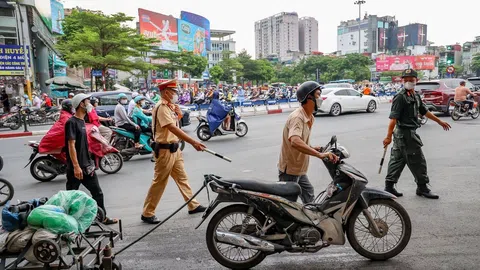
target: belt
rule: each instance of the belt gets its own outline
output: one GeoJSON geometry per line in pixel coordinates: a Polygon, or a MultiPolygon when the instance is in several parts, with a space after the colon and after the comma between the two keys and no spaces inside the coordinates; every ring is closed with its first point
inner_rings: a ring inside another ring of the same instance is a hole
{"type": "Polygon", "coordinates": [[[171,147],[175,147],[173,146],[178,145],[178,142],[175,143],[167,144],[160,143],[156,143],[156,144],[159,150],[160,149],[171,149],[171,147]]]}
{"type": "Polygon", "coordinates": [[[179,144],[177,143],[165,144],[153,142],[151,146],[153,149],[156,157],[158,157],[158,154],[161,149],[170,150],[171,153],[176,153],[179,147],[179,144]]]}

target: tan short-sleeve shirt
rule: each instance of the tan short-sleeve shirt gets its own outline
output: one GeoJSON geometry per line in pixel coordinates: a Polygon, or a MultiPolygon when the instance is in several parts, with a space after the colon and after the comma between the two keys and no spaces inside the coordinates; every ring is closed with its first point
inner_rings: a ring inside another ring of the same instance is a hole
{"type": "Polygon", "coordinates": [[[310,133],[311,131],[309,124],[310,120],[313,125],[314,118],[313,115],[309,117],[301,106],[293,112],[289,116],[283,131],[283,135],[282,144],[278,166],[278,169],[282,172],[292,175],[300,176],[307,174],[309,162],[309,156],[300,152],[292,147],[290,139],[294,136],[298,136],[309,146],[310,133]]]}
{"type": "Polygon", "coordinates": [[[167,125],[173,124],[179,127],[178,119],[177,114],[166,105],[161,102],[158,102],[153,110],[152,121],[155,125],[154,133],[155,142],[164,144],[168,144],[175,143],[179,141],[178,137],[166,128],[167,125]],[[158,121],[156,120],[158,116],[158,121]]]}

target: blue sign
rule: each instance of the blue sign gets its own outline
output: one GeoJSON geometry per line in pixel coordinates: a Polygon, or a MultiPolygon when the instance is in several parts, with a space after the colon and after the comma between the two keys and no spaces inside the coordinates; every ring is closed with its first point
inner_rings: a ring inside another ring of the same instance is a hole
{"type": "Polygon", "coordinates": [[[205,29],[205,35],[206,49],[207,51],[211,51],[211,41],[210,28],[210,24],[209,20],[199,15],[192,13],[184,11],[181,11],[181,20],[183,20],[193,24],[201,27],[205,29]]]}
{"type": "Polygon", "coordinates": [[[202,79],[207,80],[210,78],[209,72],[207,71],[206,71],[202,73],[202,79]]]}
{"type": "Polygon", "coordinates": [[[95,77],[102,77],[103,73],[102,74],[102,70],[92,70],[92,76],[95,77]]]}
{"type": "Polygon", "coordinates": [[[52,32],[54,33],[64,35],[63,30],[62,23],[64,19],[64,8],[63,4],[55,0],[51,0],[51,10],[52,28],[52,32]]]}
{"type": "MultiPolygon", "coordinates": [[[[15,75],[24,75],[25,60],[24,56],[24,50],[23,46],[15,45],[0,45],[0,75],[14,76],[15,75]]],[[[28,65],[30,68],[30,59],[29,48],[27,45],[27,57],[28,65]]]]}

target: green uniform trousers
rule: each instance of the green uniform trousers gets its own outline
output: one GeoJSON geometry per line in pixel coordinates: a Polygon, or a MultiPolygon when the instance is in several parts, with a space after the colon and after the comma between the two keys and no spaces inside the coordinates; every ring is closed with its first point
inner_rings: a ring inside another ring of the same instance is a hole
{"type": "Polygon", "coordinates": [[[407,131],[407,132],[396,131],[394,134],[394,141],[387,172],[386,181],[390,182],[397,183],[400,176],[406,164],[414,176],[417,185],[424,185],[430,182],[427,172],[427,163],[421,148],[422,144],[419,136],[414,132],[407,131]]]}

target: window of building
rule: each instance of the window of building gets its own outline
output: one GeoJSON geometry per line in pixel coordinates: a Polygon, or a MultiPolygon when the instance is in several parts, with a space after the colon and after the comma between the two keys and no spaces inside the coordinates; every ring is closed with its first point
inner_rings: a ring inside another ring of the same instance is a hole
{"type": "Polygon", "coordinates": [[[14,9],[0,9],[0,16],[9,17],[14,17],[14,9]]]}

